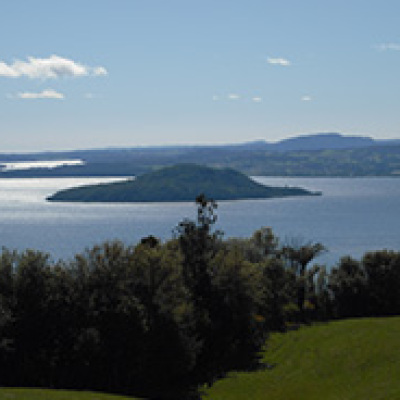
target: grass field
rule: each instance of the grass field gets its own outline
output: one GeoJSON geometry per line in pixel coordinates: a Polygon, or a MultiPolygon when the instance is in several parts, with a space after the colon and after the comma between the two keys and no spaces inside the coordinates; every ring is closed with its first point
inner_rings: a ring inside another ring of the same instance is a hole
{"type": "Polygon", "coordinates": [[[93,392],[66,391],[58,390],[36,389],[22,389],[0,388],[0,399],[3,400],[136,400],[132,397],[117,396],[93,392]]]}
{"type": "Polygon", "coordinates": [[[264,360],[275,367],[251,373],[235,373],[216,383],[203,398],[209,400],[321,400],[400,400],[400,317],[392,318],[347,320],[309,327],[283,334],[275,334],[270,337],[264,360]]]}

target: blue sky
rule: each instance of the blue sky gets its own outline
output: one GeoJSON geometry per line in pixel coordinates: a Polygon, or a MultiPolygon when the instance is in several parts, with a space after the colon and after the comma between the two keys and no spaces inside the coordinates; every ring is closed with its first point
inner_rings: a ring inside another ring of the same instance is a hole
{"type": "Polygon", "coordinates": [[[365,1],[281,0],[89,0],[80,1],[14,0],[2,2],[0,18],[0,152],[176,144],[231,143],[262,139],[273,141],[300,134],[331,132],[387,138],[400,138],[400,2],[396,0],[365,1]]]}

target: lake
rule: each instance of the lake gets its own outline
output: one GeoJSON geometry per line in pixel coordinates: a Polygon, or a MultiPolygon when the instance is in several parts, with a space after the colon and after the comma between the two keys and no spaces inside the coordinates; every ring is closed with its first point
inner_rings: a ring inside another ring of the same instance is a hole
{"type": "MultiPolygon", "coordinates": [[[[262,183],[277,186],[299,186],[314,191],[323,191],[323,196],[261,200],[219,201],[217,228],[224,231],[226,237],[249,237],[256,229],[269,225],[282,241],[321,242],[330,250],[316,261],[333,265],[343,255],[349,254],[359,258],[367,250],[389,249],[400,250],[400,178],[297,178],[257,177],[253,179],[262,183]]],[[[185,218],[195,218],[196,210],[194,203],[85,204],[69,203],[48,203],[46,197],[58,190],[79,185],[115,181],[115,178],[46,178],[42,179],[0,179],[0,245],[19,250],[30,248],[49,252],[54,259],[69,259],[86,248],[106,240],[119,239],[127,243],[137,243],[142,237],[152,234],[162,239],[170,239],[174,227],[185,218]]]]}

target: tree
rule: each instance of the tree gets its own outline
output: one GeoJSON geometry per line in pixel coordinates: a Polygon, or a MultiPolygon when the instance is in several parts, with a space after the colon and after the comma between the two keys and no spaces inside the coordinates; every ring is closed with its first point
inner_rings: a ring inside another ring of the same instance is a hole
{"type": "Polygon", "coordinates": [[[136,246],[129,258],[127,285],[128,293],[134,294],[141,306],[143,313],[145,331],[140,343],[142,356],[140,360],[141,372],[140,380],[152,390],[156,389],[159,394],[188,380],[189,374],[195,366],[199,346],[195,331],[195,323],[193,315],[193,309],[189,292],[185,286],[182,271],[182,255],[174,243],[169,243],[152,247],[146,242],[136,246]]]}
{"type": "Polygon", "coordinates": [[[317,318],[320,320],[327,320],[333,316],[333,300],[331,292],[329,288],[329,275],[326,266],[318,266],[318,270],[317,275],[315,281],[315,287],[314,302],[317,308],[317,318]]]}
{"type": "Polygon", "coordinates": [[[225,242],[225,246],[229,248],[235,248],[241,252],[246,260],[253,263],[258,263],[268,259],[277,258],[279,251],[279,240],[273,233],[271,227],[263,227],[262,229],[256,230],[250,238],[230,238],[225,242]]]}
{"type": "Polygon", "coordinates": [[[26,384],[35,385],[45,384],[48,378],[49,370],[49,364],[48,362],[50,349],[49,344],[50,332],[48,329],[53,321],[49,319],[47,311],[48,307],[48,295],[50,271],[49,256],[38,251],[28,250],[20,254],[17,264],[15,280],[15,331],[16,363],[20,365],[18,372],[18,379],[26,384]]]}
{"type": "Polygon", "coordinates": [[[97,389],[110,390],[130,389],[141,371],[141,363],[143,359],[143,339],[147,331],[144,308],[137,295],[129,286],[129,272],[132,250],[119,241],[104,243],[89,250],[76,259],[75,271],[80,278],[79,299],[80,308],[83,319],[76,345],[76,352],[80,357],[80,362],[77,368],[86,381],[97,389]]]}
{"type": "MultiPolygon", "coordinates": [[[[8,250],[3,248],[0,257],[0,365],[11,365],[13,354],[15,349],[14,332],[15,308],[14,285],[14,280],[15,276],[14,271],[17,259],[17,254],[8,250]]],[[[0,378],[0,385],[4,384],[12,379],[12,373],[10,374],[10,368],[3,368],[0,378]]]]}
{"type": "Polygon", "coordinates": [[[287,261],[290,269],[292,269],[297,278],[297,304],[301,313],[303,313],[304,305],[308,288],[307,269],[308,264],[315,258],[323,252],[326,251],[325,247],[320,243],[311,243],[301,244],[294,242],[292,244],[288,244],[282,247],[281,252],[283,256],[287,261]]]}
{"type": "Polygon", "coordinates": [[[283,261],[280,259],[275,257],[263,261],[260,265],[262,273],[263,301],[263,309],[262,314],[265,319],[265,329],[269,331],[285,329],[286,317],[286,308],[293,300],[293,293],[295,289],[296,281],[296,277],[292,270],[285,268],[283,261]]]}
{"type": "Polygon", "coordinates": [[[258,266],[245,260],[239,249],[220,250],[212,261],[211,266],[213,271],[212,278],[212,290],[211,307],[209,311],[210,325],[208,334],[209,338],[205,352],[211,363],[208,368],[216,373],[216,376],[230,369],[248,367],[257,360],[257,355],[266,338],[265,319],[263,315],[263,300],[262,271],[258,266]]]}
{"type": "Polygon", "coordinates": [[[328,288],[332,291],[334,299],[334,303],[336,310],[336,315],[340,318],[366,316],[368,313],[368,302],[367,281],[365,273],[359,261],[356,260],[348,256],[341,258],[341,259],[337,267],[332,268],[328,281],[328,288]]]}
{"type": "Polygon", "coordinates": [[[369,310],[372,315],[394,315],[400,313],[400,296],[399,292],[400,280],[400,253],[386,250],[369,252],[364,255],[361,262],[366,275],[367,285],[367,289],[369,300],[369,310]]]}
{"type": "Polygon", "coordinates": [[[175,230],[183,256],[183,274],[185,282],[191,293],[194,302],[207,309],[207,301],[209,300],[211,287],[211,278],[209,266],[211,260],[215,255],[218,249],[221,236],[221,232],[212,232],[212,228],[217,219],[215,212],[217,205],[213,200],[209,200],[204,195],[200,195],[196,198],[197,212],[197,221],[185,220],[180,223],[175,230]]]}

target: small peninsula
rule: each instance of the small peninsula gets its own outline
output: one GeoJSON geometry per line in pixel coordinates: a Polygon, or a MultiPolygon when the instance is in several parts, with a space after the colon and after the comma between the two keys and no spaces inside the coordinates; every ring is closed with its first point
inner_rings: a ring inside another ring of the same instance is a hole
{"type": "Polygon", "coordinates": [[[51,196],[47,200],[52,201],[75,202],[177,202],[192,201],[200,194],[204,194],[209,198],[216,200],[228,200],[251,199],[319,195],[320,193],[312,192],[296,187],[272,187],[259,184],[240,172],[230,169],[219,169],[193,164],[180,164],[167,167],[139,176],[135,179],[119,182],[79,187],[60,191],[51,196]]]}

